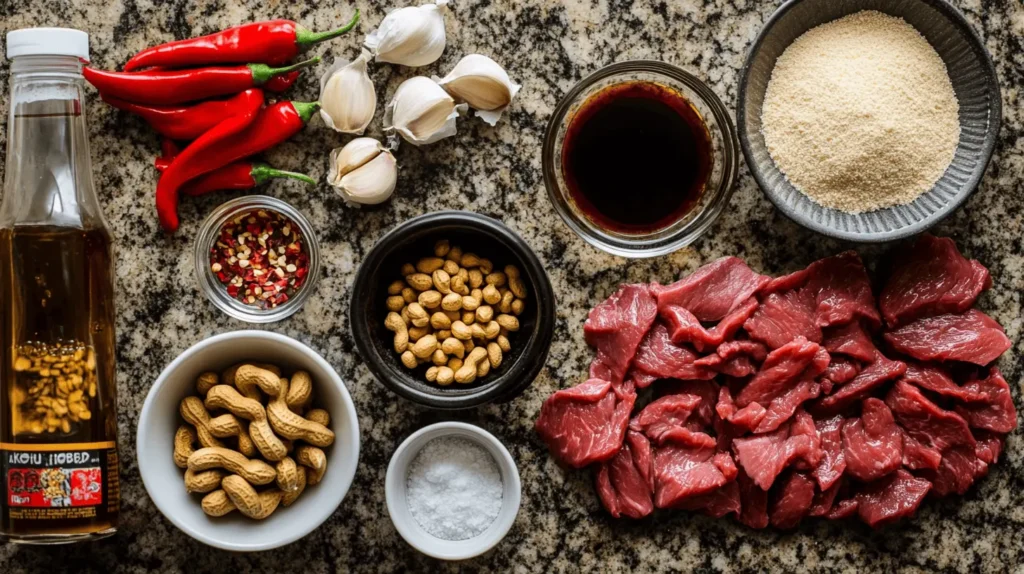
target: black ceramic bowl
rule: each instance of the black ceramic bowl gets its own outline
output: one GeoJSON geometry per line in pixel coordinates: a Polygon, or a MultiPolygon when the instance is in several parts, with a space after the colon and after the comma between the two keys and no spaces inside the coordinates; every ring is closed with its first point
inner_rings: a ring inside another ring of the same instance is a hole
{"type": "Polygon", "coordinates": [[[550,282],[538,258],[521,238],[496,219],[465,211],[442,211],[423,215],[405,222],[380,239],[364,260],[355,279],[350,306],[350,321],[358,350],[376,378],[402,397],[428,407],[444,409],[470,408],[491,402],[512,400],[531,384],[545,363],[553,335],[555,300],[550,282]],[[491,260],[497,269],[512,263],[519,268],[528,291],[525,310],[519,317],[520,330],[510,336],[512,350],[504,356],[501,366],[470,385],[453,384],[443,387],[425,381],[426,364],[415,370],[405,369],[393,348],[394,334],[385,328],[387,286],[400,277],[400,267],[405,263],[414,263],[421,258],[431,256],[434,243],[440,239],[448,239],[452,244],[491,260]]]}
{"type": "Polygon", "coordinates": [[[1001,124],[1001,96],[995,69],[982,42],[961,13],[944,0],[790,0],[780,7],[767,22],[752,46],[741,74],[737,107],[737,122],[741,146],[750,170],[767,197],[780,211],[801,225],[826,235],[857,242],[878,242],[894,240],[919,233],[936,224],[963,204],[979,183],[992,155],[1001,124]],[[812,28],[862,10],[873,10],[904,19],[924,36],[944,61],[959,104],[961,135],[952,163],[934,187],[909,204],[854,215],[820,206],[795,188],[778,169],[767,151],[762,131],[761,115],[766,89],[777,59],[794,40],[812,28]]]}

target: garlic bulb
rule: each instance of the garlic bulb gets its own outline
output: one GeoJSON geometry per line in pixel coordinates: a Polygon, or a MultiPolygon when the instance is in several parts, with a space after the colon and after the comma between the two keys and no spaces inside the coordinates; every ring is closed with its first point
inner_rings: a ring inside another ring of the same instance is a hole
{"type": "Polygon", "coordinates": [[[518,92],[521,86],[513,83],[504,69],[492,59],[478,54],[471,54],[462,58],[450,73],[438,82],[444,89],[458,100],[465,102],[477,112],[477,116],[493,126],[518,92]]]}
{"type": "Polygon", "coordinates": [[[368,75],[367,65],[370,55],[364,50],[361,55],[351,62],[342,60],[336,62],[321,78],[321,87],[320,98],[321,106],[320,115],[328,126],[342,133],[362,134],[374,115],[376,108],[376,96],[374,86],[368,75]]]}
{"type": "Polygon", "coordinates": [[[330,155],[330,168],[328,176],[328,183],[337,189],[339,194],[347,201],[357,204],[378,204],[387,200],[394,191],[397,180],[397,164],[393,154],[376,139],[365,137],[354,139],[342,148],[334,149],[330,155]]]}
{"type": "Polygon", "coordinates": [[[419,76],[408,79],[400,85],[391,101],[386,106],[384,116],[384,131],[397,131],[407,141],[417,146],[432,143],[456,133],[455,121],[461,111],[465,111],[465,104],[456,105],[452,97],[434,81],[427,77],[419,76]]]}
{"type": "Polygon", "coordinates": [[[386,62],[413,67],[423,66],[434,62],[441,56],[446,44],[445,27],[442,8],[447,5],[448,0],[435,0],[434,4],[407,7],[395,10],[387,14],[378,27],[365,38],[364,44],[373,54],[378,62],[386,62]]]}

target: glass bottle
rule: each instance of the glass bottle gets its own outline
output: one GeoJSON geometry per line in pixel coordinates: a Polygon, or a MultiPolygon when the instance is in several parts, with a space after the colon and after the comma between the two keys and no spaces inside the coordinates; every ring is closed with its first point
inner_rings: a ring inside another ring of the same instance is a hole
{"type": "Polygon", "coordinates": [[[7,156],[4,191],[0,211],[0,467],[0,537],[13,542],[51,544],[104,537],[116,532],[120,497],[117,446],[113,270],[112,239],[94,190],[83,102],[82,62],[88,60],[88,36],[82,31],[36,27],[7,34],[7,54],[11,62],[7,156]]]}

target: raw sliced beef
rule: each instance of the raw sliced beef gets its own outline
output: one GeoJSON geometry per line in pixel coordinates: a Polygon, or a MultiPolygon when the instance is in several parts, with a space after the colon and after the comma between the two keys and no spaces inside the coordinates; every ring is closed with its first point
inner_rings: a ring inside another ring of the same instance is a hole
{"type": "Polygon", "coordinates": [[[655,482],[655,505],[659,508],[669,508],[677,505],[687,498],[706,494],[735,479],[738,470],[729,454],[717,451],[712,438],[712,446],[695,447],[684,444],[678,444],[671,440],[657,449],[654,458],[655,482]]]}
{"type": "Polygon", "coordinates": [[[822,457],[817,467],[812,471],[812,476],[816,479],[821,490],[829,490],[839,481],[846,469],[846,461],[844,453],[841,434],[844,419],[840,414],[831,418],[815,421],[815,426],[821,442],[822,457]]]}
{"type": "Polygon", "coordinates": [[[740,304],[713,327],[707,329],[694,314],[684,307],[676,305],[668,305],[660,309],[660,315],[669,327],[672,342],[677,344],[690,343],[699,351],[714,348],[723,342],[733,337],[758,307],[758,303],[755,298],[751,298],[740,304]]]}
{"type": "Polygon", "coordinates": [[[819,384],[808,378],[803,378],[794,385],[790,390],[771,401],[766,410],[766,414],[754,429],[754,433],[763,433],[772,431],[778,428],[786,421],[790,419],[797,409],[807,401],[817,398],[821,393],[821,388],[819,384]]]}
{"type": "Polygon", "coordinates": [[[1004,447],[1004,437],[984,431],[974,433],[977,443],[975,451],[978,458],[988,464],[994,464],[998,461],[1004,447]]]}
{"type": "MultiPolygon", "coordinates": [[[[827,368],[822,374],[822,378],[827,380],[833,384],[833,386],[841,385],[854,379],[860,371],[860,366],[852,360],[844,357],[837,357],[833,356],[827,368]]],[[[825,390],[823,385],[823,389],[826,395],[830,393],[832,388],[825,390]]]]}
{"type": "Polygon", "coordinates": [[[867,272],[858,254],[852,250],[814,262],[808,268],[807,284],[801,289],[808,293],[815,305],[814,311],[816,324],[821,327],[848,323],[858,318],[865,320],[876,327],[882,323],[875,302],[867,272]]]}
{"type": "Polygon", "coordinates": [[[909,251],[904,252],[902,257],[897,257],[893,265],[894,271],[883,289],[879,299],[879,305],[888,325],[894,326],[925,316],[952,313],[962,313],[972,306],[979,294],[992,285],[988,270],[977,261],[964,258],[950,238],[939,238],[926,234],[920,237],[909,251]]]}
{"type": "Polygon", "coordinates": [[[822,344],[831,355],[843,355],[867,363],[873,362],[877,350],[870,337],[860,322],[856,321],[842,326],[827,328],[823,333],[823,340],[822,344]]]}
{"type": "Polygon", "coordinates": [[[798,411],[792,422],[771,433],[738,438],[734,439],[733,446],[737,462],[758,486],[765,490],[770,488],[779,474],[798,458],[815,467],[822,458],[821,443],[811,417],[802,411],[798,411]]]}
{"type": "Polygon", "coordinates": [[[604,506],[613,517],[625,516],[636,519],[649,515],[654,507],[652,498],[654,489],[653,458],[650,445],[646,437],[636,431],[628,431],[623,446],[616,456],[601,465],[596,480],[598,494],[604,506]]]}
{"type": "Polygon", "coordinates": [[[648,374],[634,369],[630,369],[625,376],[625,382],[627,386],[631,384],[635,389],[642,389],[646,388],[658,380],[660,380],[658,376],[648,374]]]}
{"type": "Polygon", "coordinates": [[[808,514],[814,499],[815,491],[814,481],[801,473],[792,472],[782,481],[778,489],[769,514],[771,523],[775,528],[788,529],[796,527],[804,516],[808,514]]]}
{"type": "Polygon", "coordinates": [[[805,268],[781,277],[772,278],[761,290],[760,294],[765,296],[771,293],[781,292],[795,290],[806,284],[809,276],[809,270],[805,268]]]}
{"type": "Polygon", "coordinates": [[[938,366],[908,363],[907,370],[904,376],[903,380],[925,390],[930,391],[938,395],[951,398],[965,402],[983,402],[987,399],[984,393],[974,391],[970,388],[956,384],[951,377],[945,370],[938,366]]]}
{"type": "Polygon", "coordinates": [[[857,498],[852,498],[850,499],[845,499],[834,503],[832,507],[825,516],[828,520],[840,520],[852,517],[857,514],[859,505],[857,498]]]}
{"type": "Polygon", "coordinates": [[[854,379],[835,390],[829,395],[817,401],[812,410],[816,416],[826,416],[844,411],[853,404],[869,395],[886,382],[900,377],[906,372],[906,365],[898,361],[891,361],[879,352],[875,361],[860,371],[854,379]]]}
{"type": "Polygon", "coordinates": [[[692,412],[700,405],[701,397],[687,394],[675,394],[662,397],[650,403],[630,422],[629,427],[632,431],[641,432],[656,442],[660,442],[663,434],[673,429],[687,427],[687,421],[690,417],[692,412]]]}
{"type": "Polygon", "coordinates": [[[716,405],[716,412],[722,419],[737,427],[751,432],[764,418],[767,413],[766,409],[758,403],[754,402],[741,409],[737,407],[732,397],[730,389],[726,386],[721,386],[718,401],[716,405]]]}
{"type": "Polygon", "coordinates": [[[705,494],[683,499],[672,508],[684,510],[698,510],[711,517],[720,518],[730,513],[739,514],[741,507],[741,501],[738,483],[734,480],[717,489],[705,494]]]}
{"type": "Polygon", "coordinates": [[[975,395],[980,395],[984,397],[984,402],[959,405],[955,407],[956,412],[965,419],[970,427],[1000,433],[1008,433],[1017,427],[1015,406],[1008,385],[998,369],[993,367],[987,378],[978,380],[973,380],[964,385],[963,389],[975,395]]]}
{"type": "Polygon", "coordinates": [[[905,470],[901,469],[878,481],[868,484],[857,495],[857,511],[861,519],[870,526],[876,528],[913,514],[931,488],[931,484],[926,480],[915,477],[905,470]]]}
{"type": "Polygon", "coordinates": [[[822,341],[822,333],[814,318],[813,302],[805,295],[798,291],[790,291],[782,293],[771,293],[742,326],[752,338],[765,343],[768,347],[773,349],[781,347],[799,337],[815,342],[822,341]]]}
{"type": "Polygon", "coordinates": [[[962,314],[949,314],[919,319],[884,335],[886,341],[894,350],[922,361],[962,361],[984,366],[992,362],[1011,346],[1011,343],[998,323],[983,313],[975,309],[971,309],[962,314]]]}
{"type": "Polygon", "coordinates": [[[938,469],[931,471],[923,471],[922,475],[932,482],[932,494],[941,497],[954,493],[961,495],[967,491],[977,478],[987,474],[988,465],[978,457],[974,448],[966,446],[957,446],[944,451],[938,469]]]}
{"type": "Polygon", "coordinates": [[[808,376],[812,378],[821,373],[827,366],[829,360],[828,353],[818,354],[823,351],[819,345],[799,336],[792,341],[776,349],[769,354],[762,365],[761,369],[736,397],[736,405],[743,407],[753,402],[766,406],[776,398],[791,390],[799,380],[808,376]]]}
{"type": "Polygon", "coordinates": [[[590,464],[607,460],[614,456],[620,449],[636,396],[621,401],[612,390],[611,382],[599,379],[591,379],[575,387],[558,391],[546,400],[542,406],[540,415],[535,425],[538,432],[556,458],[569,466],[581,468],[590,464]]]}
{"type": "Polygon", "coordinates": [[[976,442],[971,433],[965,420],[956,413],[942,409],[928,399],[915,387],[904,381],[898,381],[888,393],[885,401],[900,425],[914,439],[939,451],[944,451],[949,447],[961,445],[974,447],[976,442]]]}
{"type": "Polygon", "coordinates": [[[726,360],[717,354],[711,354],[697,360],[695,364],[716,373],[736,378],[744,378],[752,375],[757,372],[757,367],[746,355],[736,355],[726,360]]]}
{"type": "Polygon", "coordinates": [[[909,469],[914,470],[934,470],[938,468],[942,457],[941,452],[923,444],[908,434],[901,427],[901,431],[903,442],[903,457],[902,464],[909,469]]]}
{"type": "Polygon", "coordinates": [[[738,356],[748,356],[754,361],[759,363],[764,361],[768,354],[768,350],[765,345],[759,342],[748,340],[736,340],[720,344],[716,350],[716,354],[725,359],[731,359],[738,356]]]}
{"type": "Polygon", "coordinates": [[[719,385],[715,381],[693,380],[687,381],[669,381],[664,384],[665,394],[686,394],[700,397],[700,403],[689,419],[691,423],[699,428],[706,428],[712,425],[714,414],[715,403],[718,397],[719,385]]]}
{"type": "Polygon", "coordinates": [[[741,503],[741,509],[737,518],[741,523],[753,528],[761,529],[768,525],[769,519],[767,510],[768,502],[768,493],[756,484],[740,469],[736,481],[739,491],[741,503]]]}
{"type": "Polygon", "coordinates": [[[698,355],[687,345],[675,345],[670,339],[668,327],[663,322],[657,321],[643,339],[636,351],[636,355],[633,361],[632,368],[642,373],[659,378],[694,379],[711,379],[716,375],[715,371],[695,365],[698,355]]]}
{"type": "Polygon", "coordinates": [[[846,463],[846,472],[854,478],[867,482],[876,480],[898,469],[902,465],[903,450],[901,432],[890,410],[883,401],[875,398],[868,398],[863,401],[861,417],[846,420],[842,429],[843,452],[846,463]]]}
{"type": "Polygon", "coordinates": [[[758,274],[750,269],[743,260],[735,257],[726,257],[703,266],[688,276],[670,285],[655,288],[658,308],[674,305],[688,309],[700,322],[717,322],[739,305],[750,298],[770,281],[770,277],[758,274]]]}
{"type": "Polygon", "coordinates": [[[836,498],[844,484],[843,482],[837,482],[826,490],[816,492],[810,509],[807,516],[826,516],[831,510],[834,504],[836,498]]]}
{"type": "Polygon", "coordinates": [[[584,336],[587,343],[597,349],[597,355],[591,367],[591,377],[609,381],[614,385],[621,383],[638,346],[650,328],[657,314],[657,304],[649,286],[645,284],[625,285],[609,298],[591,310],[584,325],[584,336]]]}

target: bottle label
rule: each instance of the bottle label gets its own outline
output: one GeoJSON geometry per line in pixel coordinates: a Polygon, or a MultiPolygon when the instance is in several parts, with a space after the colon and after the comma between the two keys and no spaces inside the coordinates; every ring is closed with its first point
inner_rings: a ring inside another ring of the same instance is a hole
{"type": "Polygon", "coordinates": [[[112,442],[61,444],[20,444],[0,443],[0,475],[3,481],[3,499],[0,504],[11,519],[34,520],[63,520],[97,517],[97,511],[116,512],[119,504],[119,483],[116,444],[112,442]]]}

